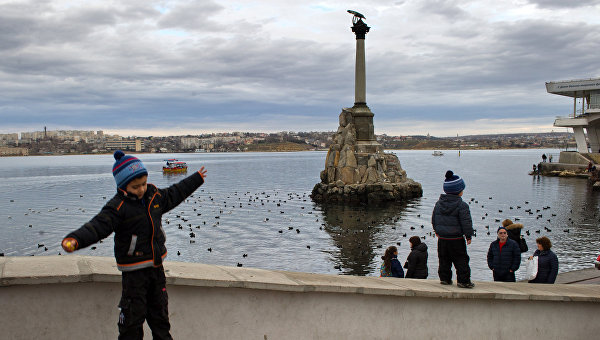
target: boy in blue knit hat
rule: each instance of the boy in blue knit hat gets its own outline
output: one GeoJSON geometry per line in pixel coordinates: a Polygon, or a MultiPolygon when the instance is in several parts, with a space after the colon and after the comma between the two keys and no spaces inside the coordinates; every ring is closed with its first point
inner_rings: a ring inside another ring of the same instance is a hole
{"type": "Polygon", "coordinates": [[[119,150],[114,153],[115,161],[112,172],[117,186],[117,193],[102,209],[98,214],[80,228],[68,234],[62,241],[62,246],[65,251],[70,252],[86,247],[105,238],[114,232],[114,251],[118,269],[122,272],[122,296],[119,304],[120,312],[118,323],[119,339],[142,339],[144,319],[148,322],[154,339],[171,339],[165,274],[162,263],[167,254],[165,243],[166,236],[161,224],[162,215],[177,206],[203,184],[206,173],[204,167],[190,176],[167,188],[161,189],[147,182],[148,173],[142,162],[137,158],[119,150]]]}
{"type": "Polygon", "coordinates": [[[465,188],[464,180],[449,170],[445,173],[445,180],[443,185],[443,189],[445,193],[441,195],[434,208],[432,216],[432,222],[433,228],[438,238],[438,251],[439,267],[438,272],[441,284],[452,285],[452,273],[451,268],[453,263],[457,273],[457,286],[461,288],[473,288],[474,286],[470,279],[469,255],[468,257],[466,246],[470,245],[473,234],[472,221],[468,204],[463,201],[461,197],[465,188]]]}

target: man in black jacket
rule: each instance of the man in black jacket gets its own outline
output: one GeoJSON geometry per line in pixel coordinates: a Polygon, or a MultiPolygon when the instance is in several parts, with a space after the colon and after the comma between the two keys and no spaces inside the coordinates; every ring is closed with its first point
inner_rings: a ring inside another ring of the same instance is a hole
{"type": "Polygon", "coordinates": [[[119,150],[114,153],[115,162],[113,168],[113,173],[117,186],[117,194],[109,200],[99,213],[77,230],[68,234],[62,242],[63,249],[68,252],[83,248],[102,240],[114,232],[114,251],[118,269],[122,272],[122,296],[119,304],[120,312],[118,323],[119,331],[119,339],[142,339],[144,319],[148,322],[154,339],[171,339],[165,276],[162,263],[167,254],[165,243],[166,236],[161,224],[162,215],[177,206],[203,184],[206,171],[203,167],[197,172],[166,189],[159,189],[155,186],[147,183],[148,172],[140,160],[119,150]]]}
{"type": "Polygon", "coordinates": [[[520,266],[521,258],[521,252],[518,244],[513,240],[508,237],[508,233],[506,227],[500,226],[497,231],[498,239],[492,242],[490,245],[487,256],[488,267],[493,271],[493,277],[494,281],[509,282],[516,282],[515,273],[520,266]]]}
{"type": "Polygon", "coordinates": [[[452,273],[451,268],[453,263],[457,273],[457,286],[461,288],[473,288],[474,286],[470,279],[469,255],[468,257],[466,246],[470,245],[473,234],[472,221],[468,204],[463,201],[461,197],[465,188],[465,184],[462,178],[459,177],[450,170],[446,172],[443,188],[445,194],[441,195],[434,208],[432,216],[432,222],[433,228],[438,238],[438,253],[439,265],[438,272],[441,284],[448,285],[452,284],[452,273]]]}

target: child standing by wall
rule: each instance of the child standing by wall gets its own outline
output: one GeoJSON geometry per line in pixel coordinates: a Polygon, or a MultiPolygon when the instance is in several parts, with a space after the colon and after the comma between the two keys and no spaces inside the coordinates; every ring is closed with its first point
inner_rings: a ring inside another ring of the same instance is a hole
{"type": "Polygon", "coordinates": [[[380,277],[391,277],[404,278],[404,272],[400,263],[397,258],[398,254],[397,247],[391,246],[386,249],[384,256],[382,256],[383,263],[380,269],[380,277]]]}
{"type": "Polygon", "coordinates": [[[406,278],[426,279],[428,275],[428,268],[427,266],[428,254],[427,250],[428,248],[426,244],[421,242],[421,239],[417,236],[412,236],[409,240],[411,251],[412,252],[408,255],[406,263],[404,267],[407,269],[406,274],[406,278]]]}
{"type": "Polygon", "coordinates": [[[86,247],[105,238],[114,232],[114,251],[118,269],[122,272],[122,296],[119,304],[120,312],[118,323],[119,339],[142,339],[144,319],[148,322],[154,339],[171,339],[165,276],[162,263],[167,254],[165,243],[166,236],[161,224],[162,215],[178,205],[204,183],[206,172],[203,167],[197,172],[179,182],[165,189],[159,189],[155,186],[147,183],[148,172],[141,161],[134,156],[126,155],[119,150],[114,153],[115,162],[113,168],[113,173],[117,186],[117,194],[109,200],[99,213],[77,230],[68,234],[62,241],[62,246],[65,251],[70,252],[86,247]]]}
{"type": "Polygon", "coordinates": [[[443,187],[445,194],[441,194],[434,208],[432,216],[432,222],[433,228],[438,238],[438,251],[439,267],[438,272],[441,284],[452,285],[452,273],[451,268],[453,263],[457,273],[457,286],[461,288],[473,288],[474,286],[470,279],[469,255],[468,257],[466,246],[470,245],[473,234],[472,222],[469,205],[463,201],[461,197],[466,186],[462,178],[459,177],[450,170],[446,172],[443,187]]]}

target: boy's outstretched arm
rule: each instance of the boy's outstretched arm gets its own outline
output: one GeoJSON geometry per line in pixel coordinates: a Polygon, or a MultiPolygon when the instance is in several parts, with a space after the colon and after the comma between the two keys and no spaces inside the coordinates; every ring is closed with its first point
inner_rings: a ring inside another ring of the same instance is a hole
{"type": "Polygon", "coordinates": [[[68,252],[72,252],[78,249],[84,248],[105,238],[111,234],[118,221],[117,209],[113,206],[115,200],[111,200],[103,207],[101,211],[88,222],[78,229],[68,234],[63,240],[61,244],[64,250],[68,252]]]}
{"type": "Polygon", "coordinates": [[[160,194],[164,199],[165,205],[163,208],[163,213],[170,211],[172,209],[178,205],[195,191],[199,187],[203,184],[207,172],[203,166],[198,171],[187,177],[181,181],[167,188],[159,190],[160,194]]]}

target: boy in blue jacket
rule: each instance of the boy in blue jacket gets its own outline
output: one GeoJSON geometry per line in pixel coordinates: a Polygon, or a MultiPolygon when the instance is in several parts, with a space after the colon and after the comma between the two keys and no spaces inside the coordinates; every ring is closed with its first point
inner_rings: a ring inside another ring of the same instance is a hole
{"type": "Polygon", "coordinates": [[[448,285],[452,284],[452,274],[451,267],[453,263],[457,273],[457,286],[461,288],[473,288],[474,286],[470,279],[469,255],[468,257],[466,246],[470,245],[473,234],[472,221],[468,204],[463,201],[461,197],[466,186],[462,178],[456,175],[450,170],[446,172],[443,187],[445,193],[441,195],[434,208],[432,215],[432,222],[433,228],[438,238],[438,251],[439,267],[438,272],[441,284],[448,285]]]}
{"type": "Polygon", "coordinates": [[[117,193],[102,209],[96,216],[75,231],[68,234],[62,241],[62,246],[65,251],[70,252],[86,247],[105,238],[114,232],[114,251],[118,269],[122,272],[122,296],[119,304],[120,312],[118,323],[119,339],[142,339],[144,319],[148,322],[154,339],[171,339],[168,312],[168,300],[165,275],[162,263],[167,254],[165,243],[166,236],[161,224],[162,215],[177,206],[203,184],[206,171],[203,166],[198,172],[165,189],[159,189],[155,186],[147,183],[148,172],[141,161],[134,156],[126,155],[119,150],[114,153],[115,162],[113,168],[113,173],[117,186],[117,193]]]}

